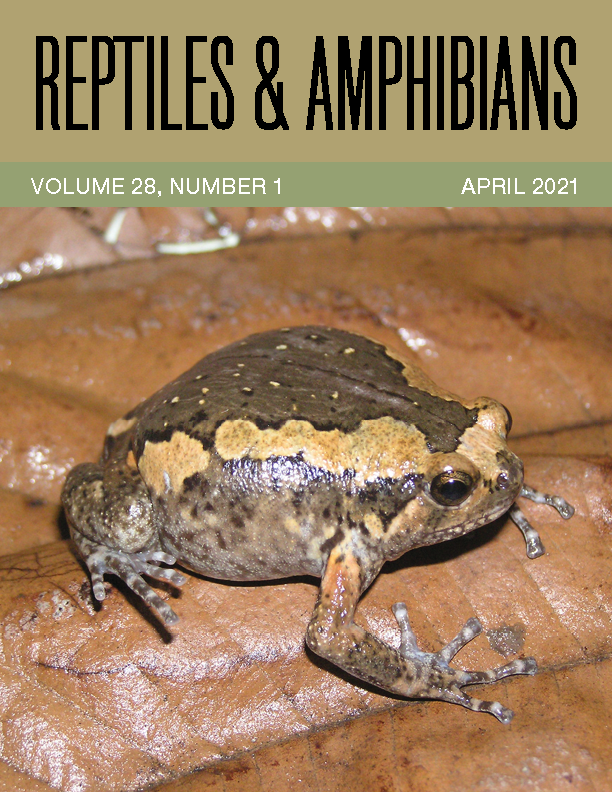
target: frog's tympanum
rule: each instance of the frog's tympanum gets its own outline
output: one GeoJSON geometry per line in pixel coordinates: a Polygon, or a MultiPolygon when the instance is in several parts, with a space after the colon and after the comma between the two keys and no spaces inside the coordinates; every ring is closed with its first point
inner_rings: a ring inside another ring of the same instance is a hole
{"type": "Polygon", "coordinates": [[[144,581],[143,574],[181,586],[184,576],[159,564],[180,564],[201,574],[226,581],[257,581],[309,574],[321,578],[319,597],[305,635],[310,649],[360,679],[401,696],[444,700],[509,721],[513,713],[500,704],[469,697],[461,688],[537,671],[534,658],[517,659],[497,669],[471,673],[450,667],[449,660],[483,629],[472,617],[448,645],[431,655],[418,649],[403,602],[392,606],[402,633],[399,650],[383,642],[353,622],[357,602],[385,563],[414,548],[461,536],[508,512],[524,533],[530,557],[544,552],[537,534],[514,503],[519,495],[552,505],[567,519],[574,511],[562,498],[539,493],[523,484],[523,464],[505,445],[512,418],[503,405],[486,397],[467,402],[436,386],[421,370],[371,339],[335,329],[311,326],[289,328],[253,335],[209,355],[109,427],[100,464],[79,464],[68,474],[62,497],[74,543],[90,571],[95,599],[104,600],[103,574],[116,574],[170,625],[178,619],[173,611],[144,581]]]}

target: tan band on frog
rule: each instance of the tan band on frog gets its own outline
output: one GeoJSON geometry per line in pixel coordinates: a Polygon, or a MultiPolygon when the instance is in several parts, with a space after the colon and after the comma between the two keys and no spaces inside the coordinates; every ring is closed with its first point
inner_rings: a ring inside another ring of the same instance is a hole
{"type": "Polygon", "coordinates": [[[424,435],[413,425],[409,425],[389,417],[383,417],[375,420],[363,421],[357,430],[351,433],[344,433],[337,429],[326,431],[317,430],[310,422],[301,420],[290,420],[278,429],[259,429],[254,422],[241,419],[223,422],[217,430],[215,440],[216,450],[224,460],[247,458],[262,461],[274,456],[293,457],[301,453],[305,462],[339,476],[348,470],[355,470],[357,484],[382,478],[401,478],[422,469],[423,459],[429,456],[424,435]]]}
{"type": "Polygon", "coordinates": [[[170,490],[176,493],[180,493],[184,481],[192,475],[204,471],[208,466],[210,459],[210,452],[203,449],[201,442],[190,437],[185,433],[176,431],[169,441],[153,442],[147,441],[138,465],[142,476],[153,488],[156,494],[161,495],[170,490]]]}
{"type": "Polygon", "coordinates": [[[403,365],[403,376],[409,386],[414,387],[431,395],[449,401],[456,401],[465,405],[467,403],[456,395],[438,386],[416,363],[412,363],[389,347],[385,347],[385,351],[387,356],[399,362],[403,365]]]}

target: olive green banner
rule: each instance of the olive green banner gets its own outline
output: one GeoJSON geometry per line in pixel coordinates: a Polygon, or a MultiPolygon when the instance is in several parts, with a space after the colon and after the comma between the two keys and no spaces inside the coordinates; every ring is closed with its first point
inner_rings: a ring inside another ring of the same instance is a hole
{"type": "Polygon", "coordinates": [[[355,205],[379,206],[607,206],[611,205],[612,163],[507,163],[247,163],[163,162],[107,163],[87,162],[42,163],[0,162],[0,206],[212,206],[355,205]]]}

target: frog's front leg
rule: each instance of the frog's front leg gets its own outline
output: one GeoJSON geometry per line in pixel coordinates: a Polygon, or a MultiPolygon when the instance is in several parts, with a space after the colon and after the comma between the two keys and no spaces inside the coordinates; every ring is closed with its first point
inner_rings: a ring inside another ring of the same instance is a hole
{"type": "Polygon", "coordinates": [[[66,513],[73,542],[90,573],[94,597],[101,602],[105,597],[103,575],[113,574],[120,578],[150,607],[154,608],[168,626],[179,620],[172,609],[143,579],[142,574],[180,586],[186,580],[178,571],[160,567],[159,563],[174,564],[177,559],[162,551],[159,546],[151,502],[138,470],[121,463],[112,463],[106,466],[90,463],[76,465],[68,475],[62,493],[62,500],[66,513]]]}
{"type": "MultiPolygon", "coordinates": [[[[544,554],[545,550],[538,533],[529,522],[516,502],[509,510],[509,515],[511,519],[520,530],[525,540],[527,556],[531,558],[536,558],[544,554]]],[[[573,506],[560,496],[541,492],[523,483],[519,496],[555,508],[562,518],[566,520],[571,518],[575,511],[573,506]]]]}
{"type": "Polygon", "coordinates": [[[410,627],[405,605],[399,602],[392,608],[401,629],[401,642],[399,650],[384,643],[353,622],[356,605],[363,589],[364,574],[362,566],[346,542],[333,549],[329,558],[312,619],[307,629],[306,642],[313,651],[353,675],[387,691],[411,698],[436,699],[458,704],[472,710],[491,713],[503,723],[508,723],[514,714],[498,702],[484,701],[469,696],[461,689],[467,685],[489,683],[514,674],[534,674],[538,668],[534,659],[515,660],[499,668],[476,672],[468,672],[450,667],[449,662],[459,650],[480,633],[482,628],[477,619],[470,619],[452,641],[435,654],[418,650],[416,639],[410,627]]]}

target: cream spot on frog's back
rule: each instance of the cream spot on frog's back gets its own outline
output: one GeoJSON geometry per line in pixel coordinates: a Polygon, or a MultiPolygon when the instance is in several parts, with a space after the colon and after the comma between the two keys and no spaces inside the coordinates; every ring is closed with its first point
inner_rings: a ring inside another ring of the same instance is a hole
{"type": "Polygon", "coordinates": [[[131,429],[135,424],[137,419],[135,417],[130,419],[121,418],[111,423],[107,430],[107,436],[112,437],[117,437],[131,429]]]}
{"type": "Polygon", "coordinates": [[[289,420],[278,429],[259,429],[253,422],[242,419],[224,422],[217,430],[215,440],[216,450],[225,461],[247,457],[254,460],[264,460],[272,456],[295,456],[301,453],[305,462],[339,476],[347,470],[354,470],[357,484],[381,478],[399,478],[418,471],[421,459],[429,455],[423,434],[413,425],[406,424],[389,417],[379,419],[363,421],[355,432],[345,433],[339,430],[320,431],[307,421],[289,420]]]}
{"type": "Polygon", "coordinates": [[[176,431],[169,441],[154,442],[146,441],[138,466],[141,474],[146,483],[159,495],[164,494],[169,486],[172,491],[180,492],[184,481],[192,475],[205,470],[210,462],[210,452],[204,450],[201,443],[182,432],[176,431]]]}

